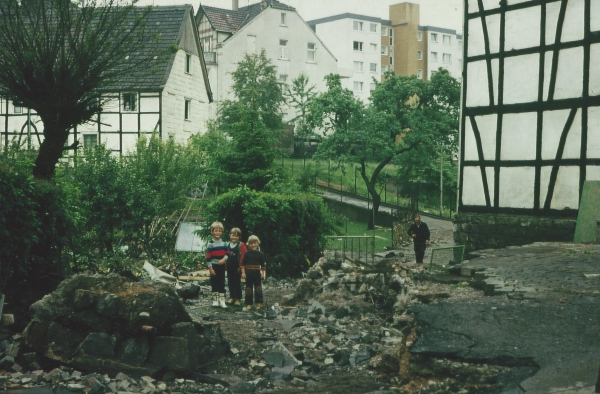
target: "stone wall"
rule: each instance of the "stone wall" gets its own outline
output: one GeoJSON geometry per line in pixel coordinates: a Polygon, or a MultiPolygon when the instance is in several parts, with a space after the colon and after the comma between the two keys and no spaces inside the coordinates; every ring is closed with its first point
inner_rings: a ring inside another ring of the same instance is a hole
{"type": "Polygon", "coordinates": [[[518,246],[538,242],[572,242],[574,237],[576,222],[576,218],[538,217],[523,215],[502,214],[460,213],[454,218],[454,241],[456,245],[466,245],[466,252],[477,250],[495,248],[503,248],[509,246],[518,246]]]}

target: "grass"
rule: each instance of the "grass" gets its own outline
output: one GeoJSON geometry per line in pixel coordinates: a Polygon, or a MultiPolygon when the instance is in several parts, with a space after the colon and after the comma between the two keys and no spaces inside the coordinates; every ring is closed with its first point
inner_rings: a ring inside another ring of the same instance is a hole
{"type": "MultiPolygon", "coordinates": [[[[337,235],[344,236],[342,235],[355,236],[371,236],[375,235],[375,251],[376,253],[384,251],[386,247],[392,246],[392,232],[390,228],[384,228],[378,227],[375,231],[371,230],[367,230],[367,223],[363,222],[351,221],[348,220],[340,230],[337,235]]],[[[329,250],[342,250],[341,242],[334,238],[329,240],[326,249],[329,250]]],[[[364,250],[365,240],[361,240],[361,249],[364,250]]],[[[355,249],[359,248],[357,244],[358,240],[355,240],[355,249]]],[[[369,245],[369,251],[370,249],[370,243],[369,245]]]]}

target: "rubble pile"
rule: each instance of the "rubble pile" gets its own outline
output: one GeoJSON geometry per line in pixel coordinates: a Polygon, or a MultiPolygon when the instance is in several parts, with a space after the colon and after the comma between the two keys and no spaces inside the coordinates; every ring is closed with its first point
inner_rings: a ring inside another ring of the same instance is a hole
{"type": "Polygon", "coordinates": [[[151,376],[168,373],[188,374],[215,357],[219,357],[228,351],[228,344],[222,337],[218,324],[193,322],[173,287],[159,282],[131,282],[117,274],[102,275],[79,274],[66,279],[56,290],[31,306],[30,310],[32,319],[23,333],[24,344],[40,356],[65,366],[89,372],[106,373],[125,373],[138,376],[151,376]]]}

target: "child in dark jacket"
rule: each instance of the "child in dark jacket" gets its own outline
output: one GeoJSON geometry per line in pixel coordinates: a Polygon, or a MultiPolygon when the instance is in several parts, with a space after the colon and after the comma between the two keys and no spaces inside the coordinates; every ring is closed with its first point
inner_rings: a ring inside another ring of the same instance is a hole
{"type": "Polygon", "coordinates": [[[260,241],[258,237],[253,235],[248,238],[248,247],[250,249],[246,252],[241,264],[242,278],[246,279],[245,298],[246,309],[251,311],[253,302],[253,286],[254,288],[254,300],[256,303],[256,309],[261,309],[263,306],[263,297],[261,279],[264,280],[266,277],[266,264],[264,255],[259,249],[260,241]]]}
{"type": "Polygon", "coordinates": [[[241,262],[247,250],[246,245],[242,242],[240,240],[242,234],[240,228],[232,228],[229,235],[230,241],[228,246],[229,254],[227,262],[227,270],[228,282],[230,294],[230,298],[227,302],[228,304],[238,306],[241,304],[242,295],[241,284],[241,262]]]}

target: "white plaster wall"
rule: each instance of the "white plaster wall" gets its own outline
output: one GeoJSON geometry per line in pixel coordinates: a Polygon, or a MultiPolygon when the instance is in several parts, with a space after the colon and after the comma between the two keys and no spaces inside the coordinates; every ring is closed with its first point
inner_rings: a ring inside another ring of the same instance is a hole
{"type": "MultiPolygon", "coordinates": [[[[509,161],[531,161],[531,167],[501,167],[499,174],[499,208],[533,208],[536,151],[538,132],[536,112],[507,113],[502,118],[501,159],[509,161]]],[[[541,9],[540,4],[529,0],[509,0],[508,4],[531,3],[532,7],[511,11],[506,14],[506,27],[505,47],[506,51],[539,47],[541,34],[548,45],[554,44],[561,2],[547,3],[546,30],[541,32],[541,9]]],[[[543,101],[571,99],[580,99],[584,93],[583,81],[585,68],[583,47],[560,49],[554,92],[549,92],[554,52],[544,52],[543,101]]],[[[504,85],[503,98],[504,104],[524,104],[537,102],[540,65],[540,55],[535,53],[504,59],[504,85]]],[[[586,157],[591,160],[600,159],[600,106],[588,107],[586,118],[583,109],[578,108],[567,135],[561,159],[581,159],[584,119],[587,120],[586,157]]],[[[571,109],[552,109],[549,105],[542,112],[541,145],[541,159],[551,162],[556,159],[560,140],[571,109]]],[[[564,165],[559,167],[550,205],[552,209],[578,209],[580,179],[580,166],[564,165]]],[[[490,106],[487,65],[484,60],[467,64],[466,107],[490,106]]],[[[564,43],[582,40],[584,36],[584,0],[569,0],[560,41],[564,43]]],[[[464,167],[462,203],[466,205],[485,205],[482,195],[483,187],[479,167],[464,167]]],[[[476,117],[483,145],[484,159],[493,159],[492,154],[495,150],[497,114],[476,117]]],[[[468,56],[485,55],[482,24],[480,18],[469,20],[468,56]]],[[[595,71],[600,63],[600,44],[592,44],[590,52],[589,97],[600,97],[600,74],[595,71]]],[[[496,53],[499,48],[500,15],[485,16],[490,42],[490,53],[496,53]]],[[[475,141],[470,121],[467,117],[463,134],[465,150],[464,160],[478,160],[475,141]]],[[[553,166],[548,165],[541,168],[539,205],[543,206],[546,200],[553,166]]],[[[590,25],[593,32],[600,30],[600,1],[591,1],[592,8],[590,25]]],[[[492,60],[492,74],[494,93],[493,105],[498,104],[498,60],[492,60]]],[[[600,164],[586,165],[586,180],[600,180],[600,164]]],[[[499,2],[495,0],[483,0],[484,10],[497,9],[499,2]]],[[[470,13],[479,12],[477,0],[465,0],[470,13]]],[[[488,185],[493,185],[494,173],[488,172],[488,185]]]]}
{"type": "Polygon", "coordinates": [[[186,52],[179,50],[176,55],[171,73],[164,88],[162,98],[162,137],[173,136],[175,140],[182,143],[186,142],[192,133],[206,133],[206,124],[209,112],[209,104],[199,59],[197,55],[192,55],[192,70],[190,74],[185,73],[185,66],[186,52]],[[186,98],[191,100],[190,120],[184,120],[185,102],[186,98]]]}
{"type": "Polygon", "coordinates": [[[354,91],[355,96],[366,103],[370,95],[370,85],[374,77],[379,82],[381,79],[381,24],[377,22],[377,32],[370,32],[370,21],[358,19],[347,18],[329,22],[321,23],[316,26],[316,33],[332,51],[337,59],[339,67],[352,70],[352,76],[342,82],[344,87],[354,91]],[[353,41],[363,42],[363,52],[354,51],[353,46],[353,41]],[[353,30],[353,21],[363,21],[363,31],[353,30]],[[358,72],[354,71],[354,61],[363,62],[363,72],[358,72]],[[360,92],[354,90],[354,81],[363,82],[363,90],[360,92]],[[372,74],[369,70],[370,63],[377,63],[377,72],[372,74]],[[371,51],[371,44],[376,44],[377,50],[371,51]]]}
{"type": "MultiPolygon", "coordinates": [[[[276,67],[278,75],[286,74],[288,84],[302,73],[308,76],[310,84],[315,85],[317,93],[326,91],[324,77],[331,73],[337,73],[337,61],[300,16],[295,12],[276,9],[269,7],[225,42],[217,49],[218,63],[218,85],[216,89],[216,100],[233,99],[231,92],[231,73],[236,70],[238,63],[248,51],[247,36],[256,36],[256,49],[257,53],[264,47],[268,56],[276,67]],[[307,43],[316,43],[316,62],[307,62],[307,43]],[[288,60],[279,60],[280,48],[279,39],[288,40],[287,46],[288,60]],[[280,26],[282,12],[286,13],[286,26],[280,26]]],[[[285,108],[286,120],[296,116],[290,108],[285,108]]]]}

